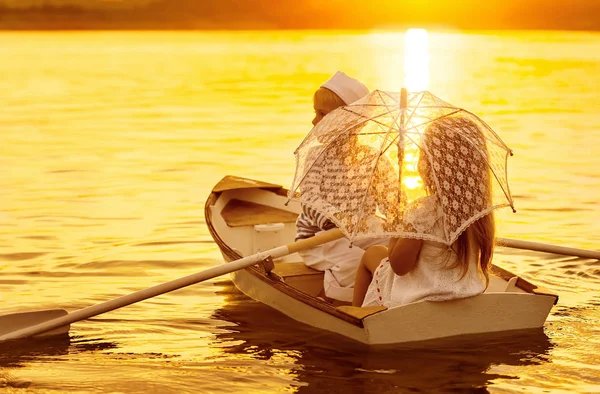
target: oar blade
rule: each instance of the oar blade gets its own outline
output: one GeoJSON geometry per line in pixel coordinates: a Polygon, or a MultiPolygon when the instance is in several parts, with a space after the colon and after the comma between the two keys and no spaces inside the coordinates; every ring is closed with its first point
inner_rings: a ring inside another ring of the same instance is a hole
{"type": "MultiPolygon", "coordinates": [[[[52,309],[50,310],[44,310],[29,312],[24,312],[0,315],[0,337],[24,328],[34,326],[41,323],[61,317],[66,316],[68,312],[62,309],[52,309]]],[[[68,324],[36,335],[36,337],[59,335],[68,333],[70,325],[68,324]]]]}

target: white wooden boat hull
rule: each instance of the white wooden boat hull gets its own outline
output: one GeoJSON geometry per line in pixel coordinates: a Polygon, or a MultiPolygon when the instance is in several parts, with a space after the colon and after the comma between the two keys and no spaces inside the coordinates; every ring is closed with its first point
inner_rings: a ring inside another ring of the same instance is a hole
{"type": "MultiPolygon", "coordinates": [[[[366,344],[386,344],[419,341],[465,335],[538,328],[542,327],[558,297],[543,290],[511,273],[496,267],[488,288],[484,294],[464,299],[441,302],[422,301],[389,309],[375,308],[336,307],[316,297],[322,284],[322,274],[303,266],[298,256],[290,256],[275,264],[274,271],[268,274],[263,266],[256,266],[235,272],[231,276],[236,287],[250,297],[274,308],[298,321],[343,335],[366,344]]],[[[235,177],[226,177],[216,186],[207,202],[205,211],[208,226],[226,261],[231,261],[244,256],[292,242],[295,234],[295,226],[292,219],[300,212],[300,207],[293,202],[286,206],[285,190],[279,186],[235,177]],[[272,222],[280,219],[285,222],[272,222]]]]}

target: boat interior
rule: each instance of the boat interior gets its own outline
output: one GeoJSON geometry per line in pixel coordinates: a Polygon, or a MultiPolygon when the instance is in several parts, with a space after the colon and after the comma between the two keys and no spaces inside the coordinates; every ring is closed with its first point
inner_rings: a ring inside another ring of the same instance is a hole
{"type": "MultiPolygon", "coordinates": [[[[301,211],[299,203],[287,199],[284,188],[274,186],[273,188],[248,188],[228,190],[223,191],[210,207],[212,224],[221,238],[239,255],[246,256],[293,242],[295,235],[295,221],[301,211]]],[[[263,264],[265,273],[291,286],[312,297],[322,296],[323,284],[323,272],[307,267],[298,254],[293,254],[276,260],[271,264],[263,264]]],[[[486,293],[507,292],[527,293],[525,284],[532,285],[500,268],[494,267],[486,293]]]]}

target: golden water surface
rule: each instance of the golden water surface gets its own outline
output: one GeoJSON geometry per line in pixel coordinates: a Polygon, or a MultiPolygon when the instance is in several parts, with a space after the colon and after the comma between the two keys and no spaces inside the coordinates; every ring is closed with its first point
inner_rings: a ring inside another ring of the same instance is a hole
{"type": "MultiPolygon", "coordinates": [[[[294,149],[310,129],[312,92],[338,68],[377,89],[425,88],[449,102],[472,111],[493,127],[516,154],[509,159],[509,179],[517,210],[498,212],[498,236],[597,250],[600,246],[600,95],[600,33],[535,32],[442,33],[418,31],[396,33],[291,31],[287,32],[0,32],[0,314],[57,307],[71,311],[223,263],[206,227],[202,208],[211,188],[226,174],[238,175],[289,186],[294,170],[294,149]]],[[[0,390],[33,392],[228,393],[240,392],[373,393],[417,392],[540,393],[600,392],[600,261],[518,250],[497,249],[495,263],[561,295],[542,331],[462,342],[369,349],[341,337],[299,324],[239,293],[225,276],[73,324],[68,339],[21,342],[0,348],[0,390]]]]}

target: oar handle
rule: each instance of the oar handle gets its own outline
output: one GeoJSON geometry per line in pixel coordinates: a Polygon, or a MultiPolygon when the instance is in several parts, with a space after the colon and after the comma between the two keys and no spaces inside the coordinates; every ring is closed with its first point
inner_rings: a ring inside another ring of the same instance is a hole
{"type": "Polygon", "coordinates": [[[497,238],[496,241],[497,245],[502,246],[519,249],[523,249],[558,254],[585,258],[600,259],[600,251],[587,250],[548,244],[513,239],[501,238],[497,238]]]}
{"type": "Polygon", "coordinates": [[[276,258],[282,257],[299,251],[308,249],[343,237],[342,233],[338,228],[319,235],[287,245],[282,246],[249,256],[196,273],[142,290],[72,312],[65,316],[11,332],[0,337],[0,342],[7,340],[28,337],[41,333],[104,313],[163,294],[210,279],[245,268],[249,267],[269,257],[276,258]]]}

